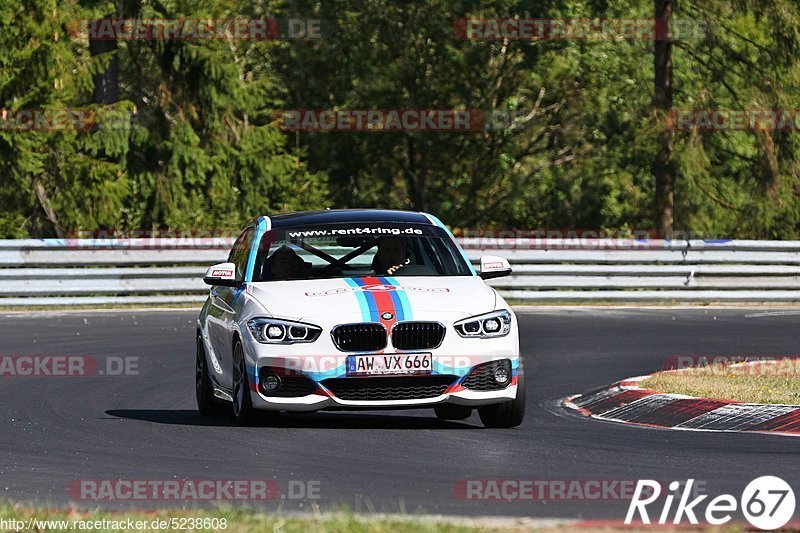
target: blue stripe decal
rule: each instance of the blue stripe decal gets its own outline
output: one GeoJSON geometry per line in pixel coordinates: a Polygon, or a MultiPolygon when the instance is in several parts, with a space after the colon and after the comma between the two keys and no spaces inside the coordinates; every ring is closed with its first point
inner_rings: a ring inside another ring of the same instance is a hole
{"type": "MultiPolygon", "coordinates": [[[[371,321],[370,305],[366,293],[356,289],[355,294],[358,301],[363,321],[371,321]]],[[[345,278],[344,280],[350,287],[359,287],[363,284],[360,284],[358,279],[354,278],[345,278]]],[[[374,300],[372,304],[374,308],[374,300]]]]}
{"type": "MultiPolygon", "coordinates": [[[[247,362],[245,362],[246,372],[248,375],[252,375],[252,378],[247,379],[251,379],[255,386],[258,391],[259,384],[258,367],[251,365],[247,362]]],[[[247,392],[252,392],[251,390],[247,392]]]]}
{"type": "MultiPolygon", "coordinates": [[[[413,314],[409,299],[406,291],[402,290],[398,292],[398,298],[400,299],[405,318],[405,320],[413,320],[413,314]]],[[[398,282],[392,278],[391,278],[395,284],[398,282]]]]}
{"type": "Polygon", "coordinates": [[[317,372],[309,371],[303,373],[311,379],[315,381],[321,381],[325,379],[332,378],[345,377],[347,372],[347,367],[346,362],[333,369],[321,372],[317,372]]]}
{"type": "Polygon", "coordinates": [[[257,252],[262,238],[265,232],[269,230],[268,218],[262,216],[258,221],[255,232],[255,235],[250,251],[247,268],[244,281],[248,283],[252,282],[253,274],[257,252]]]}
{"type": "Polygon", "coordinates": [[[253,273],[254,269],[256,256],[260,243],[261,239],[265,232],[269,230],[270,224],[269,219],[265,217],[259,217],[254,234],[254,238],[251,247],[248,258],[247,269],[245,273],[244,282],[241,286],[235,289],[235,293],[232,301],[232,305],[235,306],[239,298],[245,291],[245,284],[252,282],[253,273]]]}

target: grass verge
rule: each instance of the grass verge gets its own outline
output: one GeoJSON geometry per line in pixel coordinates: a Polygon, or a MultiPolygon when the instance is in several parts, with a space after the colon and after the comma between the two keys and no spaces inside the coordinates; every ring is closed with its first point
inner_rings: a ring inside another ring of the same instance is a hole
{"type": "MultiPolygon", "coordinates": [[[[419,515],[361,515],[346,511],[323,513],[317,512],[306,514],[271,514],[239,508],[222,508],[206,510],[102,511],[57,510],[0,503],[0,532],[15,531],[55,532],[72,531],[113,532],[218,531],[228,533],[304,533],[310,531],[318,533],[490,533],[530,531],[560,533],[576,531],[643,533],[650,531],[652,526],[634,525],[625,526],[607,521],[584,523],[577,520],[498,517],[480,517],[474,518],[419,515]]],[[[737,533],[748,531],[743,523],[731,523],[722,527],[700,526],[691,528],[693,532],[737,533]]],[[[665,525],[658,528],[660,533],[685,531],[685,527],[665,525]]]]}
{"type": "Polygon", "coordinates": [[[775,361],[767,361],[732,365],[716,363],[700,367],[661,372],[640,383],[640,387],[666,393],[681,394],[696,397],[721,399],[749,403],[800,405],[800,359],[783,359],[775,361]]]}
{"type": "Polygon", "coordinates": [[[179,531],[224,531],[228,533],[275,532],[290,533],[312,531],[323,533],[370,533],[422,531],[432,533],[469,533],[477,531],[500,531],[499,527],[495,529],[480,528],[443,523],[427,523],[423,521],[401,520],[387,518],[370,520],[361,519],[357,515],[344,513],[328,515],[288,516],[264,514],[239,509],[198,511],[175,510],[118,512],[110,511],[84,512],[73,510],[30,509],[7,505],[0,505],[0,531],[83,531],[104,532],[179,531]]]}

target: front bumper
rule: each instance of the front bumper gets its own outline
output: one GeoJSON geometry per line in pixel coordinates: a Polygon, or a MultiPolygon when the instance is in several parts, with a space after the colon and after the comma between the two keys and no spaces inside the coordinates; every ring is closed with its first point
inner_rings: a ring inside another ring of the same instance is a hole
{"type": "MultiPolygon", "coordinates": [[[[258,390],[251,393],[253,406],[259,410],[314,411],[324,409],[406,409],[430,407],[447,403],[472,407],[478,407],[512,400],[516,397],[517,387],[515,377],[513,384],[497,391],[473,391],[453,386],[453,390],[435,397],[428,398],[393,400],[346,400],[339,398],[332,392],[320,384],[318,393],[297,397],[284,397],[266,396],[258,390]]],[[[370,379],[368,378],[349,378],[353,379],[370,379]]]]}
{"type": "Polygon", "coordinates": [[[516,339],[491,339],[469,340],[481,349],[480,353],[461,355],[465,351],[445,346],[436,349],[416,352],[384,352],[385,356],[394,353],[431,353],[433,362],[432,374],[422,376],[395,376],[347,377],[346,366],[348,354],[340,352],[332,355],[305,355],[302,345],[282,346],[280,355],[276,353],[275,347],[252,342],[246,347],[248,372],[253,407],[265,410],[310,411],[325,409],[397,409],[430,407],[440,404],[453,404],[472,407],[478,407],[513,400],[517,394],[517,382],[521,368],[516,339]],[[507,386],[496,385],[496,390],[475,390],[474,382],[464,382],[478,366],[500,364],[505,360],[512,373],[507,386]],[[308,380],[308,394],[287,397],[265,394],[262,385],[266,374],[273,374],[286,379],[308,380]],[[349,399],[343,390],[351,391],[353,387],[366,390],[358,399],[349,399]],[[370,390],[381,379],[381,394],[373,394],[370,390]],[[415,398],[412,383],[419,383],[422,393],[415,398]],[[393,386],[403,394],[392,394],[393,386]],[[430,382],[436,382],[436,388],[431,388],[430,382]]]}
{"type": "MultiPolygon", "coordinates": [[[[508,336],[492,338],[462,338],[451,325],[462,317],[457,314],[415,312],[414,320],[441,322],[446,328],[443,342],[435,349],[407,351],[396,350],[390,342],[382,354],[428,353],[432,355],[433,367],[430,375],[439,388],[434,389],[423,387],[425,393],[417,397],[406,389],[400,400],[392,396],[391,388],[378,399],[370,395],[341,394],[342,389],[351,389],[367,380],[378,379],[371,377],[347,377],[347,357],[354,354],[339,351],[328,333],[333,325],[332,321],[306,320],[322,327],[324,332],[315,342],[306,344],[275,345],[263,344],[255,340],[247,329],[241,332],[251,388],[252,403],[255,408],[266,410],[311,411],[326,409],[397,409],[430,407],[440,404],[452,404],[474,407],[505,402],[516,398],[518,375],[522,368],[519,353],[518,329],[515,316],[508,336]],[[290,397],[266,396],[260,386],[261,373],[264,367],[297,376],[303,376],[312,382],[305,394],[290,397]],[[475,390],[474,381],[464,386],[464,380],[476,367],[496,360],[508,360],[511,377],[507,386],[494,390],[475,390]]],[[[336,323],[358,322],[358,317],[335,316],[336,323]]],[[[415,378],[410,376],[398,376],[391,378],[404,386],[415,378]]]]}

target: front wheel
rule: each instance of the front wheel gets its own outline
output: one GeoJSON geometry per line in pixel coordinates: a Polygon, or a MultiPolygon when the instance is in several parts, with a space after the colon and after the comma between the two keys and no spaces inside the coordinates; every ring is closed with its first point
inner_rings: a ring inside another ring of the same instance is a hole
{"type": "Polygon", "coordinates": [[[517,392],[515,399],[507,402],[485,406],[478,409],[478,413],[481,420],[485,427],[490,428],[509,428],[519,426],[524,419],[526,398],[525,379],[524,372],[521,361],[518,372],[517,392]]]}
{"type": "Polygon", "coordinates": [[[253,424],[256,420],[256,412],[252,404],[251,393],[243,349],[241,342],[237,340],[233,350],[233,411],[235,420],[239,425],[248,426],[253,424]]]}

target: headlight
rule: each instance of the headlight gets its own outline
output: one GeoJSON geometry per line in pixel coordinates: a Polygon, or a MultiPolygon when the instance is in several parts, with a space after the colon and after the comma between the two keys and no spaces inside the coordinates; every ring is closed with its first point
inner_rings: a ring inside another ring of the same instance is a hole
{"type": "Polygon", "coordinates": [[[457,333],[463,337],[489,338],[506,336],[510,332],[511,326],[511,315],[509,311],[505,310],[501,310],[465,319],[455,323],[454,327],[457,333]]]}
{"type": "Polygon", "coordinates": [[[285,320],[270,318],[256,318],[248,321],[247,325],[252,335],[258,342],[268,344],[283,344],[306,343],[314,342],[318,338],[321,333],[321,328],[313,325],[285,320]]]}

